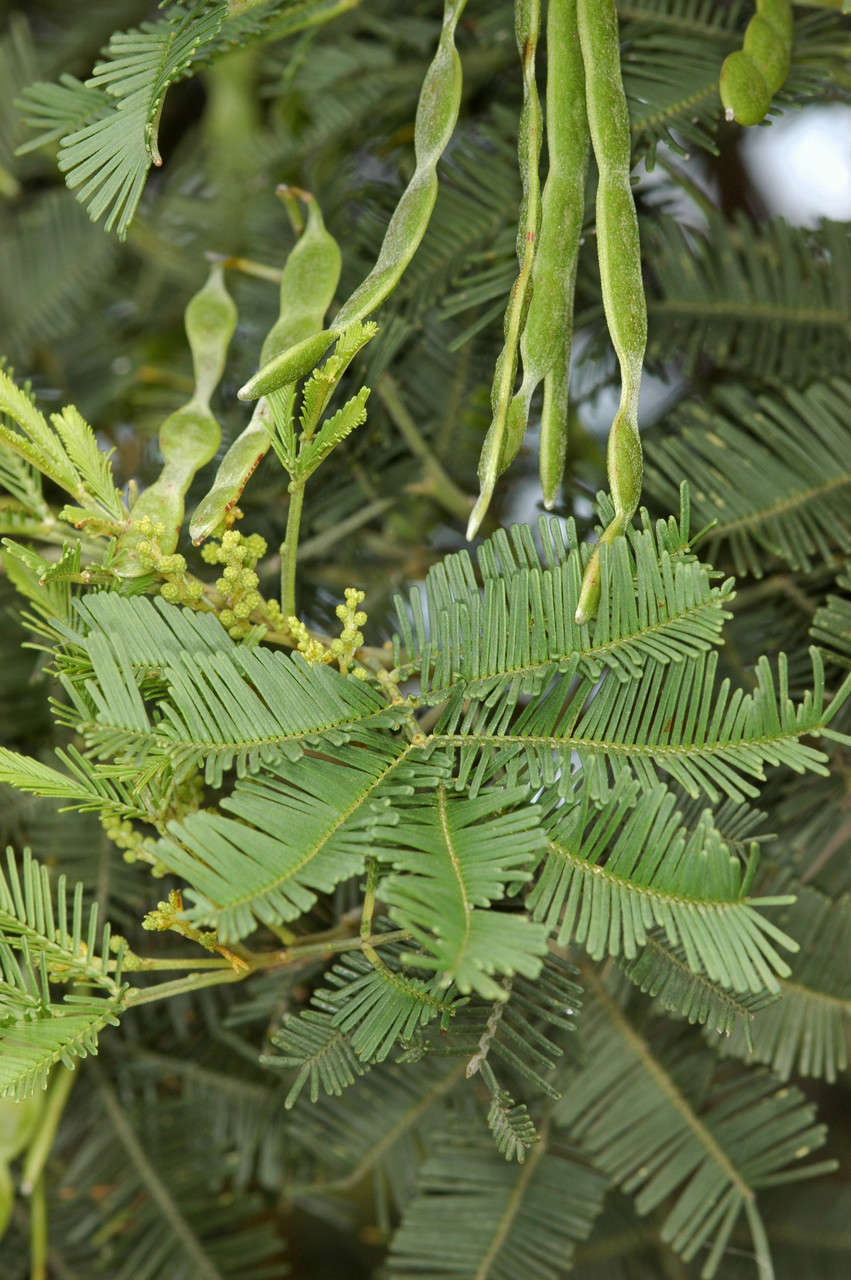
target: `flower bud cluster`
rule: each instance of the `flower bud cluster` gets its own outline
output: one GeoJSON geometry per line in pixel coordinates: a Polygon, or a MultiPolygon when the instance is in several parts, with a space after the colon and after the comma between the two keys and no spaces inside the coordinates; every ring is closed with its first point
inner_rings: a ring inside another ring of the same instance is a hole
{"type": "MultiPolygon", "coordinates": [[[[336,615],[343,625],[340,636],[326,643],[310,635],[304,623],[295,617],[289,617],[286,621],[287,628],[295,640],[297,650],[303,654],[309,663],[337,663],[341,672],[347,674],[357,649],[365,642],[361,628],[367,622],[367,614],[358,607],[365,598],[364,592],[351,588],[346,588],[344,602],[336,607],[336,615]]],[[[361,666],[355,666],[352,673],[361,680],[367,678],[367,672],[361,666]]]]}
{"type": "Polygon", "coordinates": [[[163,554],[158,540],[165,531],[162,523],[153,523],[148,516],[143,518],[134,526],[142,536],[136,546],[136,553],[142,566],[165,579],[160,588],[161,594],[168,602],[197,607],[203,595],[203,582],[188,573],[185,557],[179,553],[163,554]]]}
{"type": "Polygon", "coordinates": [[[235,530],[227,530],[219,542],[207,541],[200,552],[207,564],[219,564],[224,567],[215,587],[224,600],[224,605],[218,609],[218,617],[233,639],[240,639],[246,635],[254,622],[266,623],[272,630],[283,625],[280,607],[276,600],[265,600],[258,589],[259,577],[255,570],[256,563],[266,554],[267,542],[257,533],[246,536],[235,530]]]}
{"type": "Polygon", "coordinates": [[[183,919],[183,903],[180,891],[171,890],[167,900],[161,900],[155,909],[147,913],[141,922],[144,930],[151,931],[159,931],[174,930],[183,936],[196,942],[209,951],[215,950],[218,942],[217,933],[196,928],[183,919]]]}
{"type": "Polygon", "coordinates": [[[130,821],[120,819],[117,813],[106,810],[101,813],[100,821],[106,835],[119,849],[123,850],[123,858],[126,863],[133,863],[137,861],[140,850],[145,842],[145,836],[135,828],[130,821]]]}

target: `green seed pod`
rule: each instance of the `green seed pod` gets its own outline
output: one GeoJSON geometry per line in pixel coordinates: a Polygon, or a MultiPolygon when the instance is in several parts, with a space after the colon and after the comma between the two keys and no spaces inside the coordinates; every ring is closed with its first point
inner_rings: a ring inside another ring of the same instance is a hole
{"type": "Polygon", "coordinates": [[[719,87],[726,118],[744,125],[760,124],[769,109],[772,97],[784,84],[789,71],[793,34],[793,16],[789,0],[757,0],[757,12],[750,21],[746,30],[742,50],[729,54],[722,65],[719,87]]]}
{"type": "MultiPolygon", "coordinates": [[[[556,297],[549,303],[545,295],[544,304],[553,308],[549,339],[553,359],[546,361],[539,450],[539,464],[544,504],[549,509],[554,505],[563,474],[567,450],[568,422],[568,383],[572,342],[574,291],[584,210],[584,193],[590,142],[585,99],[585,78],[576,22],[576,0],[550,0],[547,11],[547,84],[546,109],[549,170],[543,193],[539,256],[533,272],[534,289],[527,329],[531,329],[532,313],[538,302],[539,281],[550,271],[556,297]]],[[[527,366],[526,347],[521,343],[525,382],[527,366]]]]}
{"type": "MultiPolygon", "coordinates": [[[[444,0],[443,24],[437,50],[423,80],[414,127],[415,169],[388,225],[375,265],[336,315],[324,348],[354,323],[370,316],[392,292],[421,242],[429,223],[438,190],[437,165],[454,130],[461,100],[462,74],[460,59],[455,48],[455,32],[467,0],[444,0]]],[[[263,367],[240,392],[241,398],[250,399],[284,385],[291,372],[287,348],[282,346],[278,354],[281,362],[272,373],[263,367]]],[[[306,332],[299,335],[300,340],[310,336],[306,332]]]]}
{"type": "Polygon", "coordinates": [[[728,55],[721,67],[719,89],[727,120],[750,126],[760,123],[770,107],[771,95],[765,80],[756,62],[743,51],[739,50],[728,55]]]}
{"type": "Polygon", "coordinates": [[[511,401],[506,418],[504,451],[500,470],[518,453],[527,427],[532,398],[542,379],[545,383],[539,448],[540,470],[545,505],[552,508],[563,474],[567,441],[567,390],[572,334],[574,288],[584,208],[584,193],[589,145],[582,58],[576,31],[576,0],[550,0],[547,11],[547,72],[546,105],[548,173],[541,200],[540,230],[532,270],[531,298],[519,345],[523,374],[521,386],[511,401]]]}
{"type": "Polygon", "coordinates": [[[762,75],[769,93],[772,97],[784,84],[788,75],[790,64],[790,46],[778,36],[777,30],[768,19],[757,14],[750,21],[746,30],[743,45],[743,52],[753,60],[762,75]]]}
{"type": "Polygon", "coordinates": [[[273,391],[294,383],[311,372],[338,335],[334,329],[326,329],[305,338],[288,347],[270,361],[239,390],[238,395],[241,400],[254,400],[273,391]]]}
{"type": "Polygon", "coordinates": [[[293,344],[308,336],[307,324],[315,323],[315,316],[320,312],[323,319],[337,289],[341,268],[341,253],[338,243],[326,229],[318,203],[309,193],[289,188],[279,188],[277,194],[283,198],[293,192],[308,204],[307,221],[301,236],[289,255],[281,276],[279,317],[263,342],[260,359],[262,365],[285,351],[293,344]]]}
{"type": "Polygon", "coordinates": [[[389,224],[374,267],[334,318],[333,328],[338,332],[372,314],[390,294],[414,255],[426,231],[438,191],[437,165],[454,131],[461,100],[462,80],[461,62],[454,43],[456,29],[466,5],[466,0],[444,0],[442,29],[435,55],[426,73],[420,93],[415,120],[414,137],[416,165],[408,185],[389,224]]]}
{"type": "Polygon", "coordinates": [[[195,383],[194,399],[207,406],[223,373],[229,344],[236,325],[237,316],[235,304],[225,289],[222,267],[217,264],[212,267],[206,284],[190,301],[185,310],[185,329],[192,354],[195,383]]]}
{"type": "Polygon", "coordinates": [[[121,576],[134,577],[146,573],[146,566],[139,557],[137,546],[144,539],[139,527],[143,518],[162,528],[157,538],[161,551],[167,554],[175,549],[183,521],[185,496],[197,471],[214,457],[221,438],[221,429],[209,406],[210,399],[223,371],[228,346],[236,324],[236,309],[225,288],[222,267],[217,264],[212,267],[208,281],[189,303],[185,313],[185,326],[192,354],[195,377],[195,391],[191,400],[167,419],[160,428],[159,443],[164,465],[158,479],[141,494],[131,511],[131,524],[118,541],[116,569],[121,576]]]}
{"type": "Polygon", "coordinates": [[[474,537],[488,509],[497,478],[512,461],[522,443],[527,413],[523,399],[512,399],[517,367],[520,339],[526,322],[532,294],[532,272],[541,217],[539,170],[541,112],[535,77],[535,60],[540,27],[540,0],[518,0],[515,10],[515,35],[523,73],[523,103],[518,134],[518,154],[522,188],[516,247],[519,270],[509,298],[504,321],[504,345],[496,363],[491,392],[492,421],[482,447],[478,470],[480,494],[469,519],[466,535],[469,540],[474,537]]]}
{"type": "Polygon", "coordinates": [[[641,495],[643,471],[643,459],[640,440],[626,409],[622,407],[615,416],[609,434],[607,449],[607,469],[611,493],[616,513],[624,516],[626,525],[638,507],[641,495]]]}
{"type": "Polygon", "coordinates": [[[297,191],[298,196],[308,204],[307,222],[301,236],[289,254],[281,277],[279,317],[264,341],[261,353],[261,370],[239,393],[242,399],[259,399],[249,424],[230,446],[222,460],[211,488],[195,509],[190,522],[190,536],[196,545],[215,532],[238,501],[248,480],[269,449],[271,441],[269,407],[263,396],[268,388],[264,376],[269,368],[284,353],[293,358],[283,380],[298,378],[309,372],[333,340],[333,333],[322,343],[323,334],[317,335],[337,287],[341,265],[341,256],[338,244],[326,229],[318,203],[309,193],[297,191]],[[249,391],[259,379],[262,385],[255,393],[249,391]],[[302,357],[306,341],[309,347],[307,361],[302,357]]]}
{"type": "MultiPolygon", "coordinates": [[[[615,515],[600,540],[607,544],[625,532],[637,508],[641,493],[642,459],[637,413],[647,327],[637,219],[630,181],[630,140],[629,119],[621,76],[618,22],[614,0],[577,0],[577,16],[585,74],[589,126],[599,173],[596,210],[598,255],[605,316],[621,372],[621,400],[608,438],[607,465],[615,515]]],[[[599,601],[599,553],[597,549],[586,567],[575,620],[582,625],[593,616],[599,601]]]]}

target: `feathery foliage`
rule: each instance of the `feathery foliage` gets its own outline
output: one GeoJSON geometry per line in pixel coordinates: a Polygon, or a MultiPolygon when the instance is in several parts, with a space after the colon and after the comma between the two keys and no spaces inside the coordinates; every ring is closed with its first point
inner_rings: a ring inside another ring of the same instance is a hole
{"type": "Polygon", "coordinates": [[[683,410],[681,429],[650,450],[647,487],[661,499],[672,495],[671,477],[683,475],[684,460],[705,478],[691,490],[696,520],[714,519],[708,550],[713,557],[720,545],[727,544],[737,573],[759,576],[774,559],[795,569],[809,570],[813,564],[830,559],[836,547],[847,553],[851,542],[848,512],[851,489],[849,414],[851,385],[838,378],[826,383],[816,382],[800,393],[789,387],[783,393],[755,397],[741,388],[729,388],[711,404],[683,410]]]}
{"type": "Polygon", "coordinates": [[[9,849],[6,875],[0,875],[0,1094],[22,1097],[45,1085],[50,1070],[57,1061],[71,1067],[75,1059],[96,1051],[98,1034],[106,1025],[115,1025],[125,1002],[125,988],[121,981],[122,944],[111,966],[109,924],[98,937],[97,906],[83,913],[83,884],[78,882],[69,903],[64,875],[59,880],[55,902],[46,869],[35,863],[26,851],[19,868],[9,849]],[[61,1001],[54,999],[50,984],[71,983],[85,990],[67,992],[61,1001]]]}
{"type": "MultiPolygon", "coordinates": [[[[144,13],[130,0],[57,19],[53,0],[36,0],[0,34],[0,350],[16,363],[0,372],[0,835],[10,848],[0,879],[0,1210],[11,1204],[0,1280],[21,1280],[45,1265],[56,1275],[278,1277],[562,1277],[827,1277],[848,1272],[845,1193],[831,1156],[842,1149],[847,1063],[851,709],[849,659],[848,221],[785,222],[750,180],[752,148],[722,115],[719,67],[743,42],[753,6],[712,0],[616,0],[626,96],[648,318],[645,511],[600,551],[600,601],[587,622],[575,618],[595,539],[613,520],[598,437],[615,378],[597,257],[609,238],[591,166],[578,253],[565,482],[551,513],[537,520],[525,444],[473,549],[462,543],[516,265],[516,210],[535,173],[517,174],[518,135],[527,158],[533,70],[541,101],[554,63],[544,29],[517,60],[511,28],[535,29],[539,5],[426,0],[403,13],[389,0],[186,0],[144,13]],[[197,305],[206,254],[240,315],[222,373],[221,314],[197,305]],[[214,438],[175,413],[215,365],[214,438]],[[261,348],[283,378],[247,417],[235,393],[257,373],[261,348]],[[325,251],[341,271],[328,317],[310,297],[325,251]],[[205,494],[216,494],[209,525],[177,526],[205,494]],[[334,318],[355,294],[366,309],[341,332],[334,318]],[[123,577],[120,547],[137,547],[139,576],[123,577]]],[[[816,102],[847,110],[849,17],[837,5],[795,6],[791,65],[768,121],[816,102]]],[[[546,286],[545,243],[530,218],[521,248],[546,286]]],[[[528,444],[554,404],[545,380],[545,403],[530,402],[528,444]]]]}
{"type": "MultiPolygon", "coordinates": [[[[756,1187],[785,1179],[789,1161],[799,1160],[825,1141],[825,1128],[813,1123],[813,1110],[797,1089],[779,1089],[771,1077],[748,1074],[712,1086],[712,1063],[690,1037],[674,1037],[663,1031],[658,1042],[636,1028],[603,983],[594,978],[594,1000],[586,1009],[584,1030],[590,1063],[576,1074],[553,1116],[612,1179],[635,1196],[638,1213],[646,1213],[677,1193],[661,1228],[661,1236],[688,1260],[706,1245],[710,1251],[701,1274],[712,1275],[740,1214],[745,1213],[760,1266],[768,1262],[763,1230],[753,1196],[756,1187]]],[[[822,1172],[825,1166],[809,1166],[813,1174],[822,1172]]]]}

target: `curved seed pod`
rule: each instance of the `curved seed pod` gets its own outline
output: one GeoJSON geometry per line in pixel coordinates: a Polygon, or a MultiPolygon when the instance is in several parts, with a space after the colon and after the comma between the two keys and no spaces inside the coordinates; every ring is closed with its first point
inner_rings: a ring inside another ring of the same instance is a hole
{"type": "Polygon", "coordinates": [[[497,478],[511,462],[520,447],[525,429],[528,407],[522,398],[512,398],[517,369],[520,340],[532,296],[532,273],[541,218],[539,163],[541,139],[541,112],[535,77],[535,61],[540,28],[540,0],[518,0],[515,9],[515,34],[523,72],[523,102],[518,133],[518,154],[522,188],[516,248],[519,270],[510,294],[504,322],[504,344],[496,363],[491,393],[492,421],[482,447],[478,470],[480,493],[469,519],[466,536],[469,541],[475,536],[488,509],[497,478]]]}
{"type": "MultiPolygon", "coordinates": [[[[445,0],[441,34],[435,56],[426,73],[419,97],[414,130],[415,170],[390,220],[375,265],[336,315],[330,328],[325,331],[325,349],[348,327],[372,314],[392,292],[414,255],[428,226],[438,191],[437,165],[454,130],[460,105],[462,82],[461,64],[454,42],[457,25],[467,0],[445,0]]],[[[253,399],[292,382],[293,368],[288,359],[290,352],[282,346],[279,353],[281,361],[273,372],[264,367],[240,391],[240,398],[253,399]]]]}
{"type": "Polygon", "coordinates": [[[262,344],[260,360],[263,365],[320,327],[338,286],[341,267],[341,252],[338,244],[325,226],[318,203],[310,193],[282,186],[276,193],[283,199],[296,195],[307,205],[307,219],[303,232],[288,257],[280,281],[280,315],[262,344]],[[321,317],[317,325],[315,318],[318,313],[321,317]]]}
{"type": "MultiPolygon", "coordinates": [[[[642,477],[642,455],[637,416],[639,394],[647,331],[647,316],[643,284],[637,219],[630,181],[630,127],[620,68],[620,44],[615,0],[578,0],[577,15],[586,80],[586,96],[590,131],[599,173],[596,208],[597,243],[603,301],[608,328],[621,370],[621,400],[610,431],[607,455],[608,474],[615,515],[601,537],[607,544],[627,529],[640,501],[642,477]]],[[[599,549],[595,551],[585,570],[575,621],[585,623],[596,613],[600,590],[599,549]]]]}
{"type": "Polygon", "coordinates": [[[315,366],[338,335],[334,329],[326,329],[311,334],[303,339],[285,347],[280,353],[270,360],[239,390],[238,397],[243,400],[254,400],[275,390],[291,385],[312,371],[315,366]]]}
{"type": "MultiPolygon", "coordinates": [[[[297,195],[308,205],[307,221],[301,236],[287,258],[280,283],[280,315],[264,341],[261,353],[262,374],[282,353],[301,361],[289,382],[310,371],[333,339],[333,333],[323,345],[317,339],[339,280],[341,257],[339,246],[326,228],[317,202],[309,193],[298,191],[297,195]],[[306,345],[310,348],[305,361],[303,352],[306,345]]],[[[241,495],[248,480],[271,446],[269,407],[262,397],[258,402],[247,426],[230,446],[221,462],[211,488],[195,509],[190,522],[190,537],[198,544],[218,529],[241,495]]],[[[264,385],[256,394],[262,396],[268,388],[264,385]]],[[[247,385],[252,386],[260,374],[247,385]]]]}
{"type": "Polygon", "coordinates": [[[164,464],[158,479],[141,494],[131,511],[131,525],[117,542],[116,572],[125,577],[139,576],[146,571],[135,549],[143,536],[138,526],[145,517],[163,528],[157,539],[161,550],[169,554],[176,546],[184,514],[184,498],[197,471],[214,457],[221,438],[221,429],[209,406],[210,399],[223,371],[228,346],[236,324],[236,308],[225,288],[222,267],[218,263],[212,267],[207,283],[190,301],[185,311],[185,326],[192,354],[195,379],[195,391],[191,400],[165,420],[159,431],[159,444],[164,464]]]}

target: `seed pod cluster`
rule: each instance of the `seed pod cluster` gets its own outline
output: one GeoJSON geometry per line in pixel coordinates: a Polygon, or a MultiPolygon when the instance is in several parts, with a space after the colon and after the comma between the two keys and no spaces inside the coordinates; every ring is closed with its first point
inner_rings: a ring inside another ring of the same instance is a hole
{"type": "Polygon", "coordinates": [[[561,482],[567,447],[567,392],[572,336],[574,288],[584,209],[584,194],[589,145],[582,57],[576,28],[576,0],[550,0],[547,9],[546,133],[548,172],[538,209],[537,190],[540,114],[534,76],[534,55],[537,38],[538,6],[518,8],[517,40],[523,64],[525,100],[520,131],[520,156],[525,188],[518,238],[519,273],[506,316],[506,343],[496,371],[492,400],[493,419],[480,462],[481,495],[468,525],[468,537],[474,536],[486,511],[496,478],[517,454],[528,426],[532,397],[543,380],[544,390],[540,439],[540,472],[545,504],[552,508],[561,482]],[[522,383],[512,397],[517,361],[518,322],[526,308],[519,340],[522,383]]]}
{"type": "Polygon", "coordinates": [[[772,98],[785,82],[789,71],[793,34],[793,17],[789,0],[757,0],[756,11],[746,29],[742,49],[729,54],[721,68],[719,89],[727,120],[748,126],[759,124],[769,109],[772,98]]]}
{"type": "MultiPolygon", "coordinates": [[[[476,533],[492,496],[495,479],[517,453],[528,422],[532,397],[542,381],[544,386],[540,444],[540,469],[545,505],[553,506],[561,479],[567,443],[568,383],[576,270],[581,235],[589,141],[597,163],[596,234],[604,311],[621,372],[621,398],[608,440],[607,465],[615,516],[601,537],[606,544],[628,528],[641,494],[642,458],[637,416],[647,325],[637,220],[630,180],[631,145],[629,119],[620,68],[620,43],[615,0],[550,0],[547,12],[547,141],[549,169],[539,209],[537,203],[537,125],[534,61],[539,5],[522,3],[517,6],[517,34],[524,75],[524,106],[520,134],[521,174],[524,186],[518,241],[519,273],[506,310],[505,344],[496,369],[492,399],[493,420],[480,458],[480,497],[469,521],[468,538],[476,533]],[[514,391],[518,346],[523,371],[520,386],[514,391]]],[[[595,551],[586,569],[577,614],[580,624],[594,615],[599,597],[599,551],[595,551]]]]}

